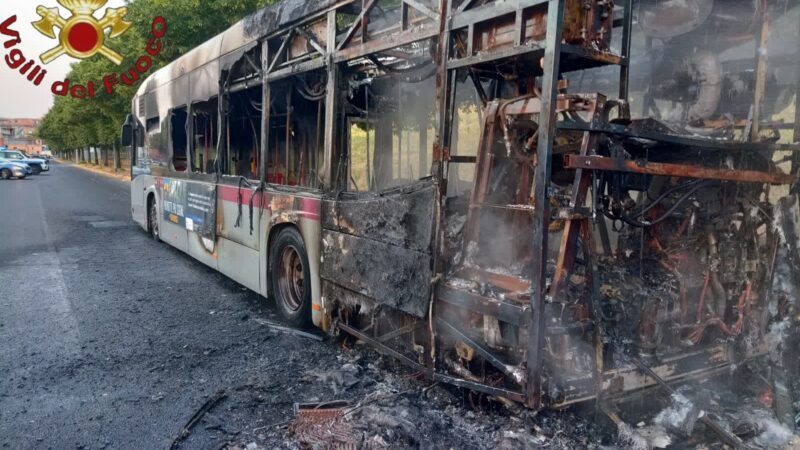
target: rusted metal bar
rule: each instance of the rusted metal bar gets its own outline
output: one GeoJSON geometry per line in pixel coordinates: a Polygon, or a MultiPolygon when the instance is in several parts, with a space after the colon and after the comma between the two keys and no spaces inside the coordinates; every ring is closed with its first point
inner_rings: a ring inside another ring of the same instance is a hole
{"type": "MultiPolygon", "coordinates": [[[[578,247],[578,237],[581,233],[582,227],[589,227],[588,221],[582,220],[568,220],[565,225],[561,240],[561,247],[558,253],[558,259],[552,285],[550,287],[550,294],[553,298],[557,298],[563,282],[572,270],[575,262],[575,252],[578,247]]],[[[575,180],[572,185],[572,192],[569,203],[570,208],[578,208],[584,205],[589,192],[589,188],[592,184],[592,173],[578,168],[575,172],[575,180]]],[[[598,133],[587,132],[583,134],[583,140],[581,144],[580,156],[588,156],[594,153],[600,138],[598,133]]],[[[603,119],[603,113],[606,108],[605,96],[599,96],[595,102],[592,114],[592,121],[597,122],[603,119]]]]}
{"type": "Polygon", "coordinates": [[[550,218],[550,206],[549,191],[552,167],[552,153],[556,128],[556,104],[562,40],[564,9],[564,0],[550,0],[548,4],[548,18],[542,94],[542,112],[540,116],[539,139],[537,151],[538,161],[534,174],[535,200],[536,208],[533,217],[532,250],[533,248],[531,303],[527,348],[527,366],[528,374],[526,398],[529,407],[539,410],[542,406],[542,366],[544,359],[545,329],[545,310],[547,287],[548,241],[550,218]]]}
{"type": "Polygon", "coordinates": [[[715,169],[691,165],[661,163],[633,160],[618,160],[610,157],[565,155],[564,166],[568,169],[582,169],[625,172],[661,176],[742,182],[766,183],[776,185],[785,185],[793,183],[795,177],[781,172],[767,172],[747,170],[715,169]]]}
{"type": "MultiPolygon", "coordinates": [[[[563,283],[567,276],[573,269],[576,254],[578,239],[581,228],[590,225],[583,220],[567,220],[565,226],[560,247],[559,255],[550,291],[551,298],[557,298],[563,283]]],[[[591,172],[581,169],[577,169],[575,175],[569,206],[573,208],[581,207],[585,204],[592,179],[591,172]]],[[[600,135],[596,133],[586,132],[583,137],[580,156],[588,156],[595,151],[600,135]]],[[[594,108],[599,106],[602,110],[605,106],[605,98],[600,98],[594,108]]],[[[595,120],[599,119],[598,111],[594,111],[593,116],[595,120]]]]}

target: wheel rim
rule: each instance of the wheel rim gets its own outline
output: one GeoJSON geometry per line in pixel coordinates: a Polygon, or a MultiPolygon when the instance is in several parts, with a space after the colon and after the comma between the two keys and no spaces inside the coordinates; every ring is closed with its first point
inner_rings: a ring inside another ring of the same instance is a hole
{"type": "Polygon", "coordinates": [[[305,287],[304,284],[304,271],[303,262],[299,252],[295,247],[290,245],[283,249],[280,256],[279,279],[278,281],[281,300],[290,311],[295,312],[301,308],[303,303],[305,287]]]}
{"type": "Polygon", "coordinates": [[[1,171],[0,172],[0,178],[2,179],[6,179],[10,178],[9,170],[5,169],[1,171]]]}
{"type": "Polygon", "coordinates": [[[159,231],[158,224],[157,211],[155,206],[155,202],[151,202],[149,218],[150,224],[150,228],[153,235],[157,237],[159,236],[159,231]]]}

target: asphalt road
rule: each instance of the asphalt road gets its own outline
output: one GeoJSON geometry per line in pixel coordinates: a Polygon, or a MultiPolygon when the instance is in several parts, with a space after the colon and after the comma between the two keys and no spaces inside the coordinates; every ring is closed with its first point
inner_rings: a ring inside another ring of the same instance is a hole
{"type": "Polygon", "coordinates": [[[128,183],[67,165],[55,164],[51,173],[21,181],[0,181],[0,449],[245,449],[304,448],[327,445],[331,436],[347,436],[372,448],[537,448],[547,441],[549,448],[587,448],[596,431],[587,421],[570,413],[538,414],[534,427],[467,392],[441,385],[433,386],[353,341],[332,339],[319,342],[273,326],[281,321],[268,301],[169,246],[155,242],[131,221],[128,183]],[[342,401],[361,406],[334,435],[326,425],[293,427],[295,403],[342,401]],[[175,441],[191,418],[206,404],[210,406],[182,440],[175,441]]]}
{"type": "MultiPolygon", "coordinates": [[[[0,181],[0,448],[18,449],[123,448],[141,449],[168,448],[192,414],[215,392],[244,385],[258,385],[262,391],[273,389],[287,396],[303,386],[295,380],[307,369],[308,360],[322,366],[336,362],[336,345],[273,332],[264,322],[278,320],[264,300],[181,253],[153,240],[130,220],[129,184],[67,165],[55,164],[51,173],[21,181],[0,181]]],[[[201,434],[181,444],[193,448],[215,448],[240,431],[227,416],[216,426],[205,424],[201,434]]],[[[277,409],[259,407],[252,415],[245,410],[239,415],[252,422],[261,413],[290,419],[291,401],[277,409]]],[[[240,408],[254,402],[241,398],[225,409],[240,408]]]]}

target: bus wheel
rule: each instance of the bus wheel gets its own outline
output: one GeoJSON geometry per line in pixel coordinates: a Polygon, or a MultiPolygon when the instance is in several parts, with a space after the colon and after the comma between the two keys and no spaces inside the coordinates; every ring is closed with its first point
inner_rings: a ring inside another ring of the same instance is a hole
{"type": "Polygon", "coordinates": [[[157,207],[154,196],[150,196],[148,199],[148,229],[153,239],[160,242],[160,234],[158,216],[157,207]]]}
{"type": "Polygon", "coordinates": [[[270,252],[270,270],[271,283],[278,308],[282,316],[295,327],[308,327],[310,320],[311,291],[308,259],[303,239],[299,232],[294,228],[286,228],[280,232],[271,247],[270,252]]]}

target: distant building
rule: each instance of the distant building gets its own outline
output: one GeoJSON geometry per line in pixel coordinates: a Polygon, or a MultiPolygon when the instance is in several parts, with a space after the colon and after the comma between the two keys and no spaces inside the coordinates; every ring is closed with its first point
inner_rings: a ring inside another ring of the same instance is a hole
{"type": "Polygon", "coordinates": [[[42,120],[37,119],[15,118],[9,119],[0,119],[0,145],[6,146],[10,149],[22,150],[29,154],[39,154],[46,150],[43,141],[34,137],[34,133],[42,120]]]}

